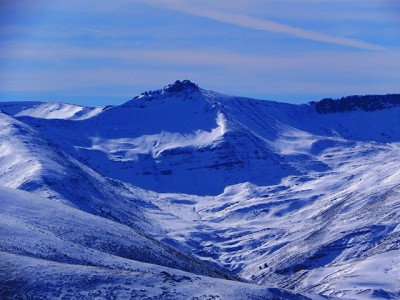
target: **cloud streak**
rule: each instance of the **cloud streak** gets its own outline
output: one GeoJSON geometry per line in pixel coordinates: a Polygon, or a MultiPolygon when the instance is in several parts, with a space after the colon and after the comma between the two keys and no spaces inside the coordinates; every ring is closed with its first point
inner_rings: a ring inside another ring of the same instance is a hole
{"type": "Polygon", "coordinates": [[[257,30],[288,35],[307,40],[355,48],[360,49],[377,51],[386,49],[382,46],[354,39],[342,37],[337,37],[318,32],[318,31],[307,30],[300,28],[272,21],[255,18],[250,16],[207,9],[191,5],[186,1],[174,0],[176,1],[164,0],[149,0],[145,2],[155,5],[161,5],[162,7],[185,13],[210,19],[224,23],[257,30]]]}
{"type": "Polygon", "coordinates": [[[0,64],[3,68],[3,72],[8,69],[12,70],[14,65],[8,65],[7,61],[33,61],[51,66],[55,69],[60,61],[64,67],[95,70],[100,67],[109,66],[116,67],[127,66],[139,68],[150,65],[154,68],[161,69],[171,66],[184,69],[201,67],[214,68],[222,68],[226,70],[245,71],[266,71],[275,70],[284,71],[290,74],[307,71],[308,74],[319,73],[336,73],[342,76],[357,74],[362,70],[371,70],[364,75],[378,74],[397,77],[399,67],[400,69],[400,53],[388,50],[379,54],[372,52],[359,53],[350,51],[338,52],[315,51],[307,53],[296,53],[289,56],[283,53],[260,55],[246,54],[227,51],[219,51],[211,49],[164,49],[160,50],[148,49],[128,49],[73,47],[66,45],[35,44],[29,45],[16,43],[9,45],[7,49],[0,49],[0,64]],[[97,63],[90,66],[82,66],[81,62],[89,59],[97,63]]]}
{"type": "Polygon", "coordinates": [[[398,71],[400,67],[400,54],[393,51],[386,51],[384,57],[373,52],[358,53],[353,51],[344,53],[330,52],[299,53],[289,56],[284,54],[266,55],[251,55],[225,51],[217,51],[177,49],[162,50],[100,49],[69,47],[65,45],[53,46],[49,45],[31,46],[10,45],[7,52],[0,49],[0,55],[5,61],[17,59],[42,63],[52,67],[42,70],[41,64],[35,68],[24,70],[3,64],[3,69],[0,73],[0,89],[7,91],[14,91],[26,89],[38,89],[45,90],[74,88],[100,85],[104,86],[109,85],[116,86],[143,83],[167,83],[178,78],[188,78],[201,83],[204,77],[217,79],[222,77],[226,79],[227,74],[232,75],[232,82],[245,81],[246,76],[252,75],[258,78],[264,78],[265,82],[274,85],[282,81],[289,86],[301,79],[307,78],[312,82],[354,82],[358,80],[373,82],[368,85],[376,85],[383,77],[387,82],[390,78],[397,83],[399,78],[398,71]],[[80,64],[87,59],[98,61],[95,65],[87,66],[80,64]],[[26,78],[28,73],[32,74],[34,80],[26,78]],[[149,65],[153,67],[151,72],[147,71],[149,65]],[[61,61],[63,68],[58,67],[61,61]]]}

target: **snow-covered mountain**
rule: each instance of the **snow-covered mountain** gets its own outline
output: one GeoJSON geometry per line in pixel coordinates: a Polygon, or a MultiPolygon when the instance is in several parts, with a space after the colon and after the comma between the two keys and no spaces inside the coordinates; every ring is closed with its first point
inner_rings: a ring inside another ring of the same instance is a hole
{"type": "Polygon", "coordinates": [[[158,91],[146,92],[121,105],[102,108],[86,108],[54,103],[7,103],[0,106],[0,172],[3,240],[0,244],[4,269],[0,286],[14,286],[6,292],[11,295],[24,284],[30,291],[39,279],[49,275],[54,288],[47,290],[43,281],[38,291],[60,295],[93,296],[87,289],[94,289],[103,298],[108,289],[119,297],[129,295],[177,299],[222,297],[243,299],[280,297],[284,299],[320,295],[349,299],[400,298],[400,162],[398,158],[400,147],[400,95],[357,96],[298,105],[228,96],[205,90],[186,80],[176,82],[158,91]],[[17,273],[28,264],[42,269],[42,273],[17,273]],[[61,287],[63,277],[75,273],[86,279],[80,286],[75,275],[61,287]]]}

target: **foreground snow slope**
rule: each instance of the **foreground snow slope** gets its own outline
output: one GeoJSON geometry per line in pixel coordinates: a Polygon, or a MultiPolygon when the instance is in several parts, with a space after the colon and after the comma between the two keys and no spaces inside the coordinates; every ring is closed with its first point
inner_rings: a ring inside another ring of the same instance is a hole
{"type": "Polygon", "coordinates": [[[86,213],[53,200],[39,197],[26,192],[0,187],[0,223],[2,239],[0,246],[0,297],[6,299],[58,298],[63,299],[67,297],[86,299],[100,298],[107,299],[112,297],[136,299],[146,297],[157,299],[223,299],[272,299],[278,297],[286,299],[305,299],[307,298],[278,289],[269,289],[264,287],[232,281],[222,280],[197,275],[193,273],[206,273],[218,275],[212,268],[201,264],[155,241],[146,239],[128,227],[112,221],[86,213]],[[193,274],[163,267],[157,264],[179,267],[184,264],[193,274]]]}
{"type": "MultiPolygon", "coordinates": [[[[400,205],[399,194],[400,106],[384,96],[368,97],[368,109],[363,109],[364,97],[340,99],[340,107],[334,100],[300,105],[296,105],[227,96],[201,89],[192,83],[184,80],[158,91],[145,93],[119,106],[111,107],[82,120],[40,118],[20,115],[17,119],[1,114],[0,181],[2,185],[25,190],[54,200],[99,218],[104,218],[133,230],[150,245],[157,240],[161,252],[180,253],[189,259],[177,267],[184,270],[194,269],[199,274],[243,279],[267,286],[275,286],[296,291],[352,299],[399,298],[400,205]],[[370,105],[374,99],[379,99],[379,105],[370,105]]],[[[171,267],[175,260],[167,259],[153,262],[171,267]]]]}

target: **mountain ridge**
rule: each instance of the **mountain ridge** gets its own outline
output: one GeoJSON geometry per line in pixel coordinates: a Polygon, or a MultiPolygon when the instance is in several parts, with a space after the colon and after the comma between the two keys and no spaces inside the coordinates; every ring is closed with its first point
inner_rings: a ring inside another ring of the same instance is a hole
{"type": "Polygon", "coordinates": [[[368,95],[360,96],[356,95],[344,97],[338,99],[326,98],[316,102],[311,103],[316,107],[317,112],[322,114],[333,113],[347,112],[354,111],[360,109],[366,112],[387,109],[400,106],[400,94],[388,94],[384,95],[368,95]]]}

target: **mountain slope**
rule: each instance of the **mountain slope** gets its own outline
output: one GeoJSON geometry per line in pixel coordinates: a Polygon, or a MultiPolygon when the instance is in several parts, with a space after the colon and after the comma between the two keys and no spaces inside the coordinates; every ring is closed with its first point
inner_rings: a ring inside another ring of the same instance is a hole
{"type": "MultiPolygon", "coordinates": [[[[2,185],[35,193],[50,199],[39,208],[27,206],[24,211],[27,215],[28,225],[23,225],[22,232],[31,238],[20,240],[16,243],[23,253],[46,253],[59,252],[68,257],[65,244],[57,243],[57,238],[54,245],[51,237],[27,234],[32,226],[40,228],[34,231],[41,231],[40,223],[45,221],[45,231],[51,222],[51,227],[57,237],[74,239],[79,237],[81,231],[85,239],[73,244],[82,243],[84,247],[102,236],[104,242],[98,242],[102,250],[107,249],[106,253],[123,255],[129,258],[192,271],[196,273],[221,277],[231,277],[215,266],[211,266],[187,255],[177,252],[172,248],[154,240],[146,233],[163,231],[146,218],[146,211],[154,211],[158,214],[158,208],[150,202],[155,196],[150,193],[101,176],[73,159],[50,144],[33,129],[26,125],[4,114],[0,114],[0,134],[3,150],[0,157],[0,170],[2,185]],[[88,224],[90,220],[78,222],[80,212],[90,213],[93,217],[100,216],[104,218],[101,222],[107,225],[107,219],[117,222],[107,230],[97,231],[88,224]],[[112,232],[117,229],[122,234],[123,227],[116,229],[118,224],[129,227],[131,231],[123,235],[124,243],[112,232]],[[45,249],[38,249],[37,240],[49,240],[49,246],[45,249]],[[67,205],[62,209],[58,206],[52,207],[51,203],[62,203],[67,205]],[[72,216],[68,214],[68,206],[77,209],[72,216]],[[65,213],[64,221],[60,218],[61,212],[65,213]],[[157,258],[168,253],[167,257],[161,259],[157,258]],[[55,213],[46,211],[58,208],[55,213]],[[158,253],[155,257],[151,256],[154,251],[158,253]]],[[[2,247],[6,247],[10,252],[19,254],[18,250],[12,251],[13,243],[2,240],[2,247]]],[[[6,190],[2,202],[9,210],[13,203],[7,201],[6,190]]],[[[11,226],[7,226],[9,232],[17,232],[13,221],[11,226]]],[[[91,246],[96,249],[96,245],[91,246]]]]}
{"type": "MultiPolygon", "coordinates": [[[[114,190],[121,184],[98,174],[59,149],[55,143],[47,139],[30,126],[4,114],[0,114],[0,131],[2,152],[0,158],[0,178],[3,186],[15,188],[39,194],[48,198],[58,200],[86,211],[92,212],[106,210],[107,205],[113,202],[117,195],[114,190]]],[[[127,209],[131,217],[135,217],[135,211],[139,212],[136,217],[140,218],[140,209],[131,202],[131,207],[127,209]]],[[[119,206],[123,205],[119,200],[119,206]]]]}
{"type": "Polygon", "coordinates": [[[268,299],[279,297],[290,299],[305,299],[307,298],[277,289],[270,289],[248,284],[195,275],[194,273],[204,273],[217,276],[222,274],[185,256],[154,241],[148,241],[130,228],[109,220],[91,215],[52,200],[39,197],[26,192],[0,187],[0,220],[2,231],[2,241],[0,245],[0,297],[10,299],[28,299],[41,297],[62,299],[68,297],[84,299],[118,297],[145,297],[184,299],[191,297],[226,297],[230,299],[257,299],[261,297],[268,299]],[[161,267],[157,264],[188,268],[192,273],[161,267]]]}

